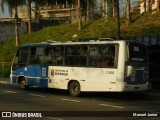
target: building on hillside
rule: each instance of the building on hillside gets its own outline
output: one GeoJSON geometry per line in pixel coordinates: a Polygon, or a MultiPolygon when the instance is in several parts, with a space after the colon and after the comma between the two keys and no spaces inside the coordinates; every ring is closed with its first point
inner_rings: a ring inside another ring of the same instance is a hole
{"type": "MultiPolygon", "coordinates": [[[[140,14],[144,13],[145,9],[145,7],[144,0],[139,0],[139,7],[138,5],[139,12],[140,14]]],[[[157,0],[151,0],[151,6],[150,6],[152,13],[156,13],[157,9],[157,0]]],[[[148,2],[146,2],[146,6],[148,6],[148,2]]]]}
{"type": "MultiPolygon", "coordinates": [[[[22,7],[18,7],[18,17],[24,21],[27,21],[29,17],[27,10],[28,12],[28,10],[26,6],[20,6],[22,7]]],[[[36,18],[36,14],[32,9],[31,14],[31,18],[34,20],[36,18]]],[[[14,18],[14,14],[12,14],[12,18],[14,18]]],[[[32,6],[32,8],[33,8],[33,7],[32,6]]]]}
{"type": "Polygon", "coordinates": [[[41,6],[39,7],[40,19],[47,20],[56,20],[60,22],[58,23],[75,23],[76,21],[76,6],[72,4],[58,4],[56,5],[51,5],[45,6],[47,5],[41,6]]]}
{"type": "MultiPolygon", "coordinates": [[[[67,0],[61,1],[55,0],[49,0],[45,2],[38,5],[36,3],[32,3],[32,21],[47,20],[55,20],[59,22],[60,24],[63,23],[73,23],[77,22],[76,14],[77,14],[76,8],[77,4],[72,2],[72,0],[67,0]]],[[[18,11],[19,19],[20,17],[23,21],[27,21],[28,16],[27,7],[28,6],[21,6],[23,7],[18,7],[18,11]]],[[[81,5],[82,13],[82,20],[83,22],[86,18],[86,3],[83,3],[82,7],[81,5]]],[[[93,6],[94,5],[90,6],[90,18],[92,19],[94,15],[94,10],[93,6]]],[[[14,17],[13,15],[12,18],[14,17]]],[[[14,11],[13,12],[14,14],[14,11]]]]}
{"type": "MultiPolygon", "coordinates": [[[[76,9],[75,5],[71,4],[58,4],[56,5],[41,5],[39,6],[39,10],[37,11],[35,7],[36,6],[32,6],[32,10],[31,15],[32,15],[31,17],[33,21],[46,20],[56,20],[60,22],[63,21],[69,22],[68,21],[71,23],[74,23],[75,19],[74,19],[76,16],[76,9]]],[[[27,21],[28,19],[28,17],[27,6],[20,6],[22,7],[18,7],[18,17],[22,19],[23,21],[27,21]]],[[[14,18],[14,10],[13,13],[12,18],[14,18]]]]}
{"type": "MultiPolygon", "coordinates": [[[[55,20],[59,22],[60,23],[75,23],[76,21],[76,5],[71,3],[70,4],[66,2],[67,3],[62,4],[62,3],[51,4],[47,4],[39,5],[38,11],[35,4],[32,5],[32,13],[31,11],[32,16],[31,17],[33,21],[46,20],[55,20]]],[[[27,21],[28,19],[28,17],[27,6],[20,6],[22,7],[18,7],[18,17],[22,19],[23,21],[27,21]]],[[[12,18],[14,18],[14,12],[13,10],[12,18]]],[[[83,19],[84,18],[84,14],[82,14],[83,19]]]]}
{"type": "MultiPolygon", "coordinates": [[[[40,29],[44,27],[51,26],[53,26],[65,23],[75,23],[76,21],[76,9],[75,5],[71,4],[53,4],[55,5],[49,4],[39,5],[38,9],[37,9],[35,4],[33,4],[31,10],[32,27],[32,31],[35,31],[40,29]]],[[[20,6],[22,7],[18,7],[18,16],[22,21],[27,22],[28,22],[28,18],[29,18],[28,14],[27,10],[28,12],[27,6],[20,6]]],[[[14,18],[14,11],[13,9],[13,13],[11,17],[14,18]]]]}

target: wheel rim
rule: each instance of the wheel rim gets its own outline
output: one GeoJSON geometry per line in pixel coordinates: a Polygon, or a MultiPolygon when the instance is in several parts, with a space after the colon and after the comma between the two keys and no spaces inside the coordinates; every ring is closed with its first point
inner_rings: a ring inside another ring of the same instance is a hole
{"type": "Polygon", "coordinates": [[[24,80],[22,80],[21,83],[21,88],[23,88],[24,89],[26,85],[26,81],[24,80]]]}
{"type": "Polygon", "coordinates": [[[75,82],[73,82],[72,84],[71,82],[70,89],[70,94],[73,96],[78,96],[80,93],[80,87],[79,83],[75,82]]]}
{"type": "Polygon", "coordinates": [[[77,85],[74,85],[72,90],[74,94],[77,94],[79,91],[79,85],[75,84],[77,85]]]}

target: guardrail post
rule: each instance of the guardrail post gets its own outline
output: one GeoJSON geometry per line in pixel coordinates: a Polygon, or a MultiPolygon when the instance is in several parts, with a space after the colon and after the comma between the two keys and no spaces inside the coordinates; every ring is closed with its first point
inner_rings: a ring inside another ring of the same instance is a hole
{"type": "Polygon", "coordinates": [[[2,63],[2,77],[5,77],[3,76],[4,72],[4,63],[2,63]]]}

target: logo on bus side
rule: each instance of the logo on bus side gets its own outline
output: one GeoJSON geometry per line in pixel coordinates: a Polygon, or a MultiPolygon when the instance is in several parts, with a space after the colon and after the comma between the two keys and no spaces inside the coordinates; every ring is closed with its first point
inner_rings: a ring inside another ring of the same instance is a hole
{"type": "Polygon", "coordinates": [[[51,70],[51,75],[54,75],[54,69],[51,70]]]}
{"type": "Polygon", "coordinates": [[[57,75],[68,76],[68,70],[63,70],[65,69],[61,70],[63,69],[52,69],[51,72],[52,77],[53,75],[57,75]]]}

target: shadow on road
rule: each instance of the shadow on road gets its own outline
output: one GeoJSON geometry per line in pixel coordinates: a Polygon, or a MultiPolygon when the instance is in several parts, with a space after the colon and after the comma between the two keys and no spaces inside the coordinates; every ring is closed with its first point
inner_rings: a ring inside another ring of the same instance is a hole
{"type": "MultiPolygon", "coordinates": [[[[80,94],[80,98],[81,98],[95,99],[93,98],[105,99],[103,100],[111,98],[112,99],[118,99],[131,100],[135,100],[146,101],[144,100],[151,101],[155,101],[160,100],[160,89],[155,89],[146,91],[138,92],[125,92],[121,93],[115,92],[84,92],[80,94]]],[[[64,90],[55,89],[49,88],[41,88],[35,87],[31,87],[25,91],[32,92],[33,92],[41,94],[55,95],[62,96],[70,96],[68,91],[64,90]]],[[[16,86],[9,84],[11,85],[4,84],[0,84],[0,87],[5,89],[12,87],[10,88],[19,89],[17,90],[21,89],[16,86]]]]}
{"type": "MultiPolygon", "coordinates": [[[[110,98],[112,99],[116,99],[133,100],[140,100],[145,101],[143,100],[151,101],[155,101],[160,100],[160,90],[147,90],[149,91],[135,92],[125,92],[121,93],[113,92],[84,92],[80,94],[81,99],[82,98],[86,98],[93,99],[93,98],[106,99],[110,98]]],[[[48,88],[44,88],[30,87],[32,88],[28,88],[30,89],[25,91],[27,91],[41,93],[52,95],[65,96],[70,96],[68,92],[69,91],[56,89],[48,88]]],[[[15,88],[18,89],[20,88],[15,88]]]]}

